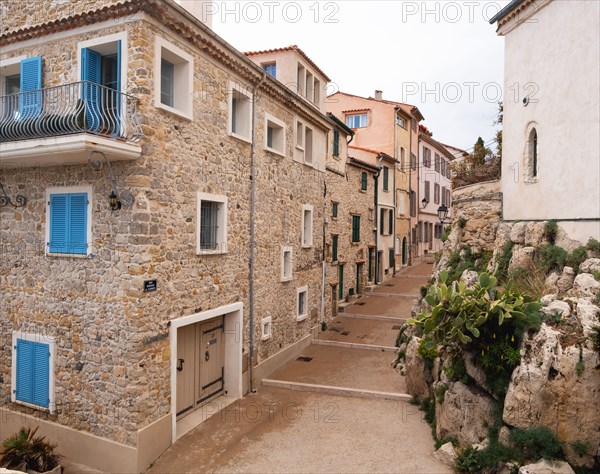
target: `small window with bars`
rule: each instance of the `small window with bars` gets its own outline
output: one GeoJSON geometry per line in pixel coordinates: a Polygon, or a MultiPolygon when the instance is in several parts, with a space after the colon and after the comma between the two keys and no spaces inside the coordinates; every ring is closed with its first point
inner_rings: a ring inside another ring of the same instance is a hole
{"type": "Polygon", "coordinates": [[[211,195],[200,193],[199,198],[198,237],[197,253],[202,254],[211,253],[215,254],[227,252],[227,197],[211,195]]]}

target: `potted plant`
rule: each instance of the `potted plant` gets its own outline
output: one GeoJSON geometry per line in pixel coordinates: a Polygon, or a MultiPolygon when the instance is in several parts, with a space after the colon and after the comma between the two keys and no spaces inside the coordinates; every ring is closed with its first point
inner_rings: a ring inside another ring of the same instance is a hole
{"type": "Polygon", "coordinates": [[[30,474],[46,473],[47,474],[62,474],[62,468],[60,464],[61,455],[55,452],[56,445],[48,443],[44,436],[35,436],[38,428],[26,428],[22,427],[19,432],[4,440],[0,452],[0,466],[21,471],[25,471],[30,474]]]}

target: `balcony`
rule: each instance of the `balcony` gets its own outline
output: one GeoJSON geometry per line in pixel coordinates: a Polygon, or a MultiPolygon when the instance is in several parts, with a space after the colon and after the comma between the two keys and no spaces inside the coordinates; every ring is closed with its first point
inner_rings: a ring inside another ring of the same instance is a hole
{"type": "Polygon", "coordinates": [[[138,115],[138,100],[134,97],[92,82],[83,81],[54,87],[0,97],[0,168],[68,165],[87,163],[91,152],[103,152],[110,161],[136,160],[140,155],[142,132],[138,115]]]}

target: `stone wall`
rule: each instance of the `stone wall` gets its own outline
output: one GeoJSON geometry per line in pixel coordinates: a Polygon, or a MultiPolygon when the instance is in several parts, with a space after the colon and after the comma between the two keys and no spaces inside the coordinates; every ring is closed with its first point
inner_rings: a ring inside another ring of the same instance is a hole
{"type": "MultiPolygon", "coordinates": [[[[135,447],[137,431],[170,412],[170,355],[168,339],[149,339],[169,333],[168,320],[243,301],[245,313],[242,342],[246,358],[248,350],[250,187],[250,144],[227,135],[227,85],[230,80],[245,83],[229,66],[216,62],[173,33],[162,30],[154,20],[146,19],[112,23],[108,28],[62,38],[44,37],[25,48],[13,48],[1,57],[42,55],[44,86],[77,81],[77,42],[126,30],[128,37],[128,91],[139,98],[143,132],[142,155],[137,161],[113,163],[118,191],[130,191],[135,197],[134,206],[111,212],[107,202],[111,187],[106,168],[96,172],[87,165],[0,170],[0,179],[7,190],[18,190],[29,199],[26,208],[0,210],[0,285],[3,291],[0,300],[2,347],[0,351],[0,398],[2,405],[135,447]],[[10,403],[11,377],[11,334],[16,330],[57,337],[56,392],[57,407],[54,416],[10,403]],[[45,255],[46,189],[53,186],[91,185],[93,254],[89,258],[51,257],[45,255]],[[158,34],[194,56],[194,120],[190,121],[154,107],[154,40],[158,34]],[[228,196],[228,254],[207,256],[196,254],[198,191],[228,196]],[[144,294],[143,281],[157,278],[158,292],[144,294]]],[[[295,113],[266,94],[257,94],[257,201],[255,218],[256,232],[256,362],[265,359],[310,333],[319,318],[325,175],[322,169],[293,161],[295,113]],[[286,123],[286,157],[264,151],[264,114],[268,112],[286,123]],[[301,248],[302,204],[314,205],[313,247],[301,248]],[[294,281],[280,282],[281,246],[293,246],[294,281]],[[296,322],[296,287],[308,285],[309,319],[296,322]],[[272,316],[273,338],[260,342],[260,319],[272,316]]],[[[324,118],[306,105],[304,120],[312,117],[314,129],[323,129],[324,118]]],[[[46,12],[25,9],[26,2],[14,2],[25,14],[46,12]]],[[[66,2],[51,2],[58,10],[66,2]]],[[[18,15],[10,24],[25,22],[18,15]]],[[[77,7],[88,2],[72,2],[77,7]]]]}

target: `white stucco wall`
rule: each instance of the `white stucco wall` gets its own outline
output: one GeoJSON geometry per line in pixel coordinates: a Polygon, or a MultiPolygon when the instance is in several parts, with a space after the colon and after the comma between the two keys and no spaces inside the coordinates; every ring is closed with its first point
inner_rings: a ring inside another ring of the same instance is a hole
{"type": "Polygon", "coordinates": [[[500,34],[507,30],[505,41],[504,129],[502,182],[503,200],[503,216],[505,220],[550,219],[597,219],[590,222],[558,222],[572,238],[585,242],[590,237],[600,238],[600,128],[599,75],[598,60],[600,53],[598,34],[600,27],[600,2],[583,0],[554,1],[535,13],[533,17],[511,30],[509,24],[500,30],[500,34]],[[527,172],[525,159],[527,135],[532,126],[536,127],[538,135],[538,180],[527,182],[527,172]],[[521,100],[530,93],[529,105],[525,106],[521,100]]]}

